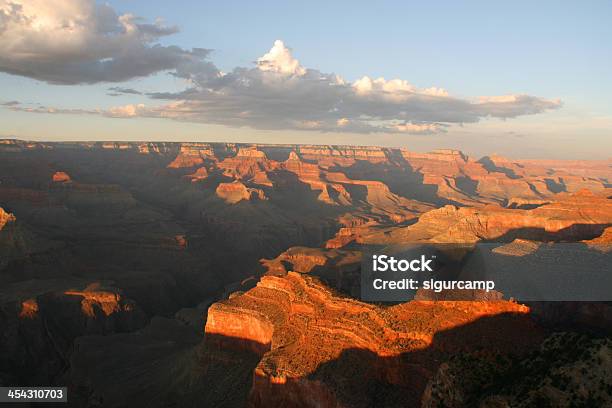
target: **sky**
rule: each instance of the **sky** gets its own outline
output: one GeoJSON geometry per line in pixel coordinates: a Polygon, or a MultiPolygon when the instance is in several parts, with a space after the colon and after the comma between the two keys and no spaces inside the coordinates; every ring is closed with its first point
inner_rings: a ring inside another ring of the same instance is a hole
{"type": "Polygon", "coordinates": [[[420,151],[442,148],[459,149],[475,157],[495,153],[517,158],[610,159],[612,129],[612,2],[527,1],[335,2],[218,2],[150,0],[116,0],[105,2],[85,0],[0,0],[0,136],[34,140],[139,140],[338,144],[401,146],[420,151]]]}

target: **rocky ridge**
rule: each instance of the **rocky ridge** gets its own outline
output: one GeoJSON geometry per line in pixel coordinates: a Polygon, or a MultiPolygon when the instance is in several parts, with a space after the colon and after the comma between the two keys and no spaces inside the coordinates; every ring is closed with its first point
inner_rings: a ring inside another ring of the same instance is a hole
{"type": "Polygon", "coordinates": [[[302,406],[370,406],[377,393],[373,388],[366,392],[368,382],[385,384],[408,401],[419,398],[425,385],[435,370],[435,360],[447,354],[487,346],[506,353],[520,345],[523,350],[536,343],[542,333],[528,317],[529,308],[510,302],[412,302],[384,308],[339,296],[315,279],[291,271],[284,277],[263,277],[255,288],[210,307],[205,331],[207,347],[234,348],[256,352],[261,358],[253,373],[253,385],[249,395],[249,404],[253,406],[283,406],[295,404],[302,406]],[[453,330],[471,324],[484,326],[463,337],[461,342],[454,341],[453,330]],[[489,325],[496,330],[495,336],[488,332],[485,340],[476,333],[489,325]]]}

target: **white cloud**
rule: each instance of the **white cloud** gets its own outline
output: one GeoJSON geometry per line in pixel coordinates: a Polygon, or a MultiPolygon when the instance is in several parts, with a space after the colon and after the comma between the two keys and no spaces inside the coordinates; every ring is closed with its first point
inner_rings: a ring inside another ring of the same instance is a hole
{"type": "Polygon", "coordinates": [[[146,76],[164,70],[173,70],[185,65],[196,66],[208,52],[204,50],[187,51],[175,46],[162,46],[155,43],[159,38],[177,32],[177,28],[165,26],[160,20],[151,25],[130,14],[117,15],[111,7],[105,4],[97,4],[92,0],[0,0],[0,71],[58,84],[71,84],[124,81],[136,77],[146,76]]]}
{"type": "Polygon", "coordinates": [[[394,126],[397,131],[402,133],[423,134],[437,133],[442,131],[443,127],[439,124],[435,123],[426,123],[422,124],[406,123],[402,123],[394,126]]]}
{"type": "Polygon", "coordinates": [[[402,95],[406,96],[419,91],[411,84],[405,80],[395,79],[387,81],[383,77],[373,80],[369,76],[365,76],[354,82],[353,86],[356,92],[361,95],[372,94],[370,93],[377,92],[383,96],[387,96],[393,98],[401,97],[402,95]]]}
{"type": "Polygon", "coordinates": [[[108,116],[115,117],[123,117],[127,118],[139,116],[145,108],[145,104],[129,104],[123,106],[113,107],[106,111],[108,116]]]}
{"type": "Polygon", "coordinates": [[[248,126],[260,129],[305,129],[318,131],[415,133],[421,134],[443,132],[449,124],[472,123],[487,117],[511,118],[527,114],[539,113],[560,107],[560,102],[527,95],[516,95],[500,97],[486,97],[470,100],[451,96],[446,90],[437,87],[419,88],[404,79],[371,78],[366,75],[352,83],[337,75],[303,67],[281,40],[277,40],[269,51],[257,60],[255,67],[247,68],[239,67],[230,72],[199,75],[198,71],[184,72],[184,77],[191,80],[192,86],[182,92],[148,94],[154,99],[179,101],[167,109],[184,120],[233,126],[248,126]]]}
{"type": "Polygon", "coordinates": [[[287,75],[304,75],[306,71],[300,64],[298,60],[293,57],[290,51],[281,40],[276,40],[271,50],[257,60],[257,65],[260,70],[265,71],[270,71],[287,75]]]}

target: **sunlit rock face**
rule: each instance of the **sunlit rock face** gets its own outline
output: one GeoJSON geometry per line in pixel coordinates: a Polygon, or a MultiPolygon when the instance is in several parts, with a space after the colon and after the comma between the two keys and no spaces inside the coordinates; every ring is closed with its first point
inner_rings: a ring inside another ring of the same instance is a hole
{"type": "Polygon", "coordinates": [[[200,167],[192,174],[185,176],[185,177],[190,179],[193,182],[204,180],[208,177],[208,172],[206,168],[204,167],[200,167]]]}
{"type": "Polygon", "coordinates": [[[66,173],[62,171],[58,171],[54,173],[52,177],[52,181],[55,183],[66,183],[71,182],[71,180],[70,176],[66,173]]]}
{"type": "Polygon", "coordinates": [[[178,153],[172,162],[167,165],[168,168],[178,169],[179,168],[191,168],[203,164],[206,159],[214,159],[215,155],[210,145],[206,144],[199,144],[196,143],[192,144],[181,144],[178,153]]]}
{"type": "Polygon", "coordinates": [[[595,238],[583,241],[585,243],[591,247],[599,250],[603,252],[608,252],[612,251],[612,227],[607,227],[600,236],[595,238]]]}
{"type": "Polygon", "coordinates": [[[8,223],[15,221],[15,218],[13,214],[7,213],[4,209],[0,207],[0,230],[8,223]]]}
{"type": "Polygon", "coordinates": [[[530,210],[512,209],[491,205],[476,207],[460,207],[449,205],[422,214],[416,224],[403,228],[393,228],[389,231],[381,233],[372,232],[368,235],[360,237],[360,242],[415,242],[422,241],[442,243],[472,243],[484,240],[502,242],[509,242],[516,238],[546,241],[561,241],[574,242],[600,236],[611,222],[612,202],[604,195],[596,195],[588,191],[582,190],[574,194],[565,193],[557,195],[554,199],[547,203],[530,210]]]}
{"type": "Polygon", "coordinates": [[[229,204],[235,204],[243,200],[249,201],[254,200],[263,200],[267,199],[264,192],[260,189],[248,188],[241,182],[236,181],[231,183],[222,183],[217,186],[216,191],[217,196],[229,204]]]}
{"type": "Polygon", "coordinates": [[[387,308],[376,306],[339,296],[318,280],[290,271],[285,277],[263,277],[255,288],[212,306],[209,310],[205,333],[207,345],[213,348],[247,350],[258,353],[260,360],[253,373],[253,384],[249,398],[250,406],[368,406],[376,397],[375,392],[359,388],[365,384],[386,384],[396,396],[403,393],[407,399],[418,397],[436,368],[435,358],[466,350],[488,347],[491,351],[508,352],[516,347],[526,350],[542,338],[543,333],[528,316],[529,308],[518,304],[504,301],[490,302],[411,302],[387,308]],[[454,341],[455,336],[462,337],[461,343],[454,341]],[[356,403],[357,398],[363,398],[363,403],[356,403]],[[477,333],[487,333],[486,339],[477,333]]]}

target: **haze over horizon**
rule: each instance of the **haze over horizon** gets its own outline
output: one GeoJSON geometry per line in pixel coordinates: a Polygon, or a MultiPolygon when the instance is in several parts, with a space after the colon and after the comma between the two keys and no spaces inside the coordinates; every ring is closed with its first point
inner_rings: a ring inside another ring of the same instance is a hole
{"type": "Polygon", "coordinates": [[[88,140],[249,142],[254,143],[371,145],[408,148],[417,152],[449,147],[476,157],[496,153],[513,158],[608,159],[612,129],[611,48],[607,41],[612,33],[606,18],[612,10],[610,3],[569,4],[520,2],[504,5],[481,2],[460,5],[449,2],[433,5],[386,2],[375,11],[346,3],[295,5],[274,2],[263,5],[232,3],[204,5],[194,1],[181,2],[181,7],[169,7],[165,2],[66,0],[50,3],[39,0],[0,0],[0,122],[0,137],[44,141],[88,140]]]}

